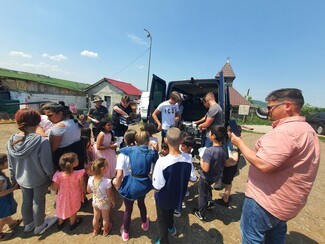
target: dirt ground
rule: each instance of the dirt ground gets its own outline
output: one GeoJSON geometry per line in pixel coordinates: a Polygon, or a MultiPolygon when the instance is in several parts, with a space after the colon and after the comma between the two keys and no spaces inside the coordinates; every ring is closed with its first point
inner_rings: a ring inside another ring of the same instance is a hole
{"type": "MultiPolygon", "coordinates": [[[[171,243],[240,243],[241,241],[239,225],[242,205],[244,200],[245,183],[247,179],[248,166],[245,160],[241,158],[239,174],[234,180],[233,184],[232,199],[231,206],[227,208],[219,206],[208,212],[208,221],[204,223],[198,220],[192,213],[192,209],[197,206],[197,189],[194,183],[189,185],[190,196],[186,200],[186,208],[184,209],[180,218],[175,218],[175,225],[178,231],[176,237],[170,237],[171,243]]],[[[12,243],[35,243],[39,241],[45,241],[49,243],[123,243],[119,231],[122,222],[123,210],[124,209],[121,198],[118,197],[117,205],[111,213],[111,220],[113,224],[113,229],[108,237],[98,236],[92,236],[92,209],[91,204],[82,208],[78,215],[83,218],[83,222],[78,228],[70,232],[68,226],[65,226],[62,231],[58,231],[55,225],[41,236],[35,236],[30,233],[23,233],[23,226],[18,227],[13,237],[9,242],[12,243]]],[[[325,243],[325,200],[324,196],[325,182],[325,165],[325,142],[321,142],[321,162],[317,178],[307,204],[297,217],[288,222],[287,243],[325,243]]],[[[129,243],[152,243],[157,236],[157,228],[155,207],[152,190],[146,197],[146,203],[151,222],[149,231],[145,232],[140,228],[141,222],[138,209],[135,204],[134,210],[132,218],[129,243]]],[[[15,124],[0,124],[0,152],[5,152],[5,145],[10,135],[16,131],[15,124]]],[[[243,132],[243,138],[251,147],[261,135],[257,133],[243,132]]],[[[55,199],[53,195],[47,194],[47,203],[46,214],[51,217],[54,213],[53,204],[55,199]]],[[[13,216],[16,218],[21,218],[20,210],[21,202],[21,190],[15,191],[15,198],[19,204],[17,213],[13,216]]],[[[219,198],[220,191],[213,190],[213,195],[214,199],[219,198]]],[[[89,194],[87,198],[92,198],[89,194]]]]}

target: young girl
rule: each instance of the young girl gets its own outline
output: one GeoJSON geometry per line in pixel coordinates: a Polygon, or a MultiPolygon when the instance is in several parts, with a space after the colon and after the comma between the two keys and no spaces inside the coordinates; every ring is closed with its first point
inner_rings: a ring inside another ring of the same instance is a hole
{"type": "Polygon", "coordinates": [[[96,145],[94,145],[96,157],[99,158],[106,158],[107,160],[110,164],[109,171],[106,172],[104,176],[110,179],[114,178],[115,177],[116,171],[116,154],[115,150],[117,146],[115,145],[114,144],[115,140],[114,135],[112,131],[112,124],[111,120],[107,119],[102,119],[99,124],[98,127],[100,129],[100,133],[98,134],[96,142],[96,145]]]}
{"type": "Polygon", "coordinates": [[[102,216],[103,222],[103,236],[107,236],[112,228],[112,224],[109,217],[110,209],[115,207],[115,200],[112,188],[111,180],[103,176],[109,171],[110,166],[105,158],[98,158],[91,164],[91,168],[93,176],[90,176],[88,180],[87,191],[89,193],[93,192],[93,200],[92,202],[94,214],[93,221],[93,235],[98,235],[100,231],[100,219],[102,216]]]}
{"type": "Polygon", "coordinates": [[[22,221],[21,219],[17,220],[13,220],[11,216],[16,213],[17,207],[17,203],[14,199],[13,195],[13,191],[19,188],[18,183],[12,186],[8,177],[1,171],[8,168],[8,164],[7,155],[3,153],[0,153],[0,210],[1,208],[0,215],[0,241],[8,239],[11,235],[16,227],[19,226],[22,221]],[[3,233],[2,231],[5,224],[9,225],[9,233],[3,233]]]}
{"type": "Polygon", "coordinates": [[[21,132],[13,134],[10,138],[7,144],[8,159],[8,163],[12,184],[18,183],[22,191],[22,206],[21,211],[25,227],[23,232],[29,232],[34,230],[34,234],[42,234],[52,225],[57,221],[56,217],[49,218],[45,219],[45,206],[46,196],[54,171],[51,154],[51,150],[49,140],[35,133],[41,119],[39,112],[31,109],[19,109],[15,115],[15,118],[18,128],[21,132]]]}
{"type": "MultiPolygon", "coordinates": [[[[123,241],[129,241],[129,236],[130,224],[134,201],[137,200],[142,222],[141,227],[146,232],[149,228],[149,218],[147,215],[147,210],[145,204],[145,196],[152,188],[152,181],[149,175],[153,166],[156,162],[158,158],[158,154],[156,150],[148,149],[149,135],[146,131],[141,131],[135,134],[135,139],[138,146],[127,147],[120,149],[120,154],[127,156],[125,159],[129,159],[129,165],[131,174],[124,176],[123,180],[121,185],[121,178],[117,177],[115,182],[114,185],[120,186],[118,190],[121,195],[124,199],[125,210],[123,220],[123,224],[120,230],[123,241]]],[[[120,175],[123,171],[118,169],[117,175],[120,175]]]]}
{"type": "Polygon", "coordinates": [[[141,129],[142,131],[146,131],[149,135],[150,136],[149,141],[148,149],[153,149],[159,151],[158,139],[156,137],[152,137],[154,136],[152,135],[156,133],[156,129],[154,124],[152,123],[146,123],[141,129]]]}
{"type": "Polygon", "coordinates": [[[216,182],[221,178],[224,165],[228,157],[227,153],[223,150],[222,144],[227,137],[227,131],[225,127],[219,126],[213,126],[209,134],[209,139],[213,142],[213,146],[206,148],[200,161],[200,165],[202,170],[200,172],[200,176],[198,184],[199,196],[198,200],[199,204],[199,209],[194,209],[194,214],[199,220],[206,221],[206,210],[214,206],[212,199],[211,185],[216,182]]]}
{"type": "Polygon", "coordinates": [[[59,165],[62,171],[57,171],[53,177],[53,182],[50,188],[54,191],[58,191],[56,199],[56,214],[59,219],[57,226],[59,230],[62,229],[65,220],[69,218],[70,224],[69,230],[73,230],[82,222],[83,218],[77,218],[77,213],[80,208],[84,198],[84,191],[85,187],[83,178],[85,171],[84,169],[78,170],[73,170],[73,168],[77,167],[79,163],[77,154],[73,153],[66,153],[61,156],[59,161],[59,165]]]}

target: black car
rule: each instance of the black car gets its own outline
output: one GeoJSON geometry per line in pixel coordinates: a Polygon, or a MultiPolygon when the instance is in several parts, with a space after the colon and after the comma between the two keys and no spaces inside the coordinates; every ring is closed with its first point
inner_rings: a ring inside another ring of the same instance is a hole
{"type": "Polygon", "coordinates": [[[309,118],[308,117],[307,121],[315,130],[319,135],[324,135],[325,133],[325,112],[320,112],[313,115],[309,118]]]}
{"type": "Polygon", "coordinates": [[[201,146],[201,132],[197,127],[193,125],[193,121],[199,120],[200,118],[204,117],[207,111],[202,102],[202,98],[209,92],[213,92],[217,102],[223,109],[224,125],[227,127],[230,115],[229,88],[223,77],[223,73],[220,71],[220,77],[211,79],[196,79],[192,78],[188,80],[180,80],[167,82],[154,74],[153,77],[149,97],[149,105],[147,117],[148,121],[154,123],[154,122],[151,116],[154,111],[160,103],[168,99],[171,92],[176,91],[182,95],[183,100],[182,104],[184,108],[182,115],[182,120],[180,124],[180,129],[187,132],[193,136],[196,143],[194,150],[201,146]]]}

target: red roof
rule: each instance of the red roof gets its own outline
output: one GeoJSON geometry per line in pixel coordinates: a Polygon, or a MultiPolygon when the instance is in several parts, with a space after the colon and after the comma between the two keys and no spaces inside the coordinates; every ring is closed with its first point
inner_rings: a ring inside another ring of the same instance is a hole
{"type": "Polygon", "coordinates": [[[130,95],[141,96],[142,92],[142,91],[132,85],[132,84],[120,81],[112,80],[114,79],[104,78],[107,82],[111,84],[121,90],[128,95],[130,95]]]}
{"type": "Polygon", "coordinates": [[[232,106],[247,105],[251,107],[253,107],[253,105],[248,101],[236,90],[232,87],[229,87],[230,103],[232,106]]]}

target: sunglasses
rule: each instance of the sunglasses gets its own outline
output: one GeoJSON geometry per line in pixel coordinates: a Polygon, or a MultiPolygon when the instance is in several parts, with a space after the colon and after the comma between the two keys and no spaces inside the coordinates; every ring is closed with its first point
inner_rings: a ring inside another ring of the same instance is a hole
{"type": "Polygon", "coordinates": [[[274,110],[275,108],[284,104],[286,103],[284,102],[281,103],[273,105],[267,106],[267,110],[270,111],[274,110]]]}

